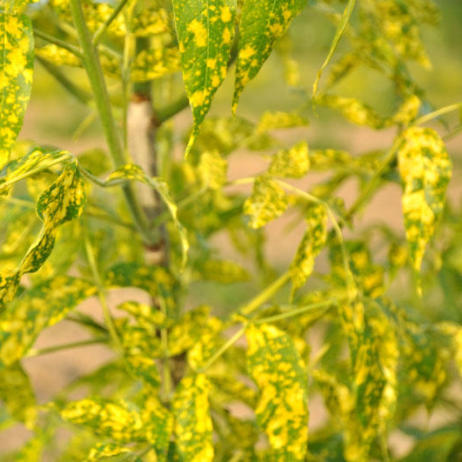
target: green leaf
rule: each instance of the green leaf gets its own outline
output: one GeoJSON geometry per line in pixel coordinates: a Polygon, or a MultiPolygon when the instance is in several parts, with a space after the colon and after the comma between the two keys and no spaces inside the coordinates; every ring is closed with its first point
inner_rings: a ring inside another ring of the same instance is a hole
{"type": "MultiPolygon", "coordinates": [[[[24,114],[31,94],[33,71],[33,55],[34,43],[31,23],[29,18],[23,15],[0,13],[0,169],[8,162],[11,150],[22,126],[24,114]]],[[[6,7],[14,8],[11,2],[6,7]]]]}
{"type": "Polygon", "coordinates": [[[452,169],[451,162],[443,141],[432,128],[411,127],[402,134],[402,142],[398,152],[399,170],[404,186],[404,192],[402,198],[402,203],[407,240],[409,244],[411,261],[415,271],[420,271],[426,245],[434,234],[436,225],[442,214],[444,206],[447,186],[451,177],[452,169]]]}
{"type": "Polygon", "coordinates": [[[267,176],[260,176],[255,179],[252,194],[244,203],[244,213],[250,217],[250,226],[255,229],[264,226],[270,221],[280,216],[286,209],[288,205],[288,200],[283,188],[267,176]]]}
{"type": "Polygon", "coordinates": [[[285,35],[294,17],[298,15],[306,4],[306,0],[246,0],[243,6],[239,29],[239,38],[235,88],[233,100],[233,111],[236,111],[240,96],[247,83],[257,75],[262,66],[269,56],[276,41],[285,35]]]}
{"type": "Polygon", "coordinates": [[[292,292],[293,292],[304,285],[307,279],[312,272],[316,257],[325,245],[327,237],[327,214],[325,206],[321,204],[316,204],[309,208],[305,221],[306,221],[307,229],[298,248],[295,258],[291,265],[292,292]]]}
{"type": "Polygon", "coordinates": [[[85,462],[94,462],[107,460],[119,455],[131,453],[130,449],[115,443],[98,443],[95,447],[91,449],[87,458],[85,462]]]}
{"type": "Polygon", "coordinates": [[[178,387],[173,400],[173,411],[175,419],[175,426],[176,442],[180,453],[185,461],[194,462],[211,462],[214,457],[214,451],[212,443],[212,421],[209,412],[209,397],[210,385],[207,377],[203,374],[196,374],[198,375],[187,376],[183,378],[178,387]]]}
{"type": "Polygon", "coordinates": [[[273,156],[269,167],[268,172],[270,175],[287,178],[300,178],[306,175],[310,166],[310,161],[308,151],[308,144],[305,142],[301,142],[287,150],[282,150],[273,156]]]}
{"type": "Polygon", "coordinates": [[[201,124],[209,110],[214,95],[226,76],[228,63],[230,59],[234,32],[234,2],[230,0],[173,0],[176,27],[180,49],[183,77],[188,97],[192,108],[194,120],[193,132],[188,145],[187,154],[191,148],[198,133],[201,124]]]}
{"type": "Polygon", "coordinates": [[[271,325],[250,325],[246,331],[248,345],[247,356],[249,373],[259,388],[260,397],[256,410],[257,420],[261,428],[265,431],[272,449],[272,460],[283,461],[304,461],[307,453],[308,423],[307,388],[307,373],[306,368],[295,347],[293,340],[284,332],[271,325]]]}

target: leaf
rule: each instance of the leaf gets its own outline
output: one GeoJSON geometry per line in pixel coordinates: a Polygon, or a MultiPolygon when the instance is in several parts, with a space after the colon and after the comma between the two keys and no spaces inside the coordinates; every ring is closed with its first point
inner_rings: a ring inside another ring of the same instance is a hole
{"type": "Polygon", "coordinates": [[[200,275],[202,279],[219,282],[225,284],[248,281],[250,278],[249,273],[241,266],[233,261],[208,259],[200,268],[200,275]]]}
{"type": "Polygon", "coordinates": [[[55,324],[65,317],[67,313],[82,301],[96,293],[96,288],[91,284],[81,279],[60,275],[27,291],[23,295],[12,302],[0,315],[0,363],[8,366],[22,358],[33,344],[40,333],[45,328],[55,324]]]}
{"type": "Polygon", "coordinates": [[[28,251],[17,269],[11,273],[0,274],[0,306],[12,300],[18,287],[22,275],[37,271],[43,264],[49,256],[54,246],[56,231],[56,227],[80,215],[86,198],[84,188],[84,184],[74,163],[67,165],[61,174],[56,180],[40,197],[37,203],[37,212],[43,223],[42,230],[36,242],[28,251]]]}
{"type": "Polygon", "coordinates": [[[275,176],[287,178],[300,178],[306,175],[310,166],[310,161],[308,153],[308,144],[305,142],[301,142],[287,150],[282,150],[273,156],[268,171],[268,173],[275,176]]]}
{"type": "Polygon", "coordinates": [[[291,265],[292,292],[303,286],[312,272],[316,257],[324,246],[327,239],[327,213],[324,205],[320,204],[316,204],[309,208],[305,221],[306,221],[307,229],[298,248],[295,258],[291,265]]]}
{"type": "Polygon", "coordinates": [[[0,365],[0,399],[4,404],[9,414],[15,419],[24,423],[27,428],[33,428],[37,417],[36,400],[34,392],[28,377],[20,363],[16,362],[7,367],[0,365]]]}
{"type": "Polygon", "coordinates": [[[244,203],[244,213],[250,217],[250,221],[249,225],[253,228],[259,228],[265,225],[270,221],[281,215],[286,209],[288,205],[288,200],[282,187],[278,185],[275,181],[265,176],[260,176],[255,179],[252,194],[244,203]]]}
{"type": "Polygon", "coordinates": [[[308,120],[306,118],[295,112],[290,113],[286,112],[280,112],[266,111],[262,116],[258,124],[257,128],[257,132],[261,133],[269,130],[290,128],[306,126],[309,124],[308,120]]]}
{"type": "Polygon", "coordinates": [[[267,435],[272,451],[273,460],[282,461],[304,461],[307,451],[308,424],[307,387],[307,375],[306,368],[296,349],[293,341],[287,334],[273,326],[264,324],[259,326],[251,325],[246,330],[248,344],[247,357],[249,373],[259,388],[260,398],[256,409],[257,421],[267,435]]]}
{"type": "Polygon", "coordinates": [[[236,77],[233,101],[233,112],[236,111],[240,96],[247,83],[256,76],[269,56],[276,41],[285,35],[294,17],[298,15],[306,4],[306,0],[246,0],[243,6],[239,27],[238,57],[236,67],[236,77]]]}
{"type": "MultiPolygon", "coordinates": [[[[28,17],[21,15],[4,13],[0,13],[0,169],[8,162],[11,150],[22,126],[24,114],[31,94],[33,71],[33,56],[34,43],[31,23],[28,17]]],[[[10,9],[13,7],[10,1],[10,9]]]]}
{"type": "Polygon", "coordinates": [[[214,190],[220,189],[226,182],[227,178],[227,170],[228,164],[226,160],[222,158],[218,151],[205,151],[201,156],[199,166],[199,172],[204,186],[214,190]]]}
{"type": "Polygon", "coordinates": [[[115,456],[130,453],[131,451],[130,449],[119,445],[115,443],[98,443],[95,447],[91,449],[87,458],[85,462],[95,462],[110,459],[115,456]]]}
{"type": "Polygon", "coordinates": [[[173,0],[176,27],[180,49],[182,68],[186,90],[193,113],[194,123],[193,132],[189,141],[186,153],[190,151],[197,135],[201,124],[209,110],[214,94],[221,85],[227,74],[227,68],[230,58],[234,32],[234,2],[230,0],[173,0]]]}
{"type": "Polygon", "coordinates": [[[60,411],[61,418],[76,425],[83,425],[100,437],[107,437],[121,443],[127,443],[137,441],[145,441],[145,429],[140,415],[136,410],[130,409],[129,405],[123,400],[111,401],[112,400],[94,399],[87,398],[77,401],[72,401],[65,404],[60,411]]]}
{"type": "Polygon", "coordinates": [[[176,442],[180,453],[184,460],[191,462],[209,462],[213,460],[214,456],[214,452],[212,442],[212,421],[209,412],[209,405],[208,398],[210,389],[210,385],[207,377],[203,374],[196,374],[198,375],[187,376],[182,379],[173,399],[173,411],[175,419],[175,426],[176,442]]]}
{"type": "Polygon", "coordinates": [[[131,72],[131,77],[134,82],[144,82],[160,78],[164,76],[172,74],[180,70],[180,58],[178,48],[170,48],[163,46],[159,46],[144,50],[137,54],[133,62],[131,72]]]}
{"type": "Polygon", "coordinates": [[[65,49],[54,44],[48,44],[35,50],[35,54],[40,57],[54,64],[60,66],[64,66],[81,67],[82,65],[80,58],[73,53],[65,49]]]}
{"type": "Polygon", "coordinates": [[[420,270],[426,246],[434,233],[436,225],[442,214],[445,200],[447,186],[451,177],[452,170],[451,162],[443,142],[434,129],[417,127],[411,127],[402,134],[402,142],[398,152],[399,170],[404,186],[404,192],[402,198],[402,203],[407,240],[409,244],[410,256],[413,268],[418,272],[420,270]]]}

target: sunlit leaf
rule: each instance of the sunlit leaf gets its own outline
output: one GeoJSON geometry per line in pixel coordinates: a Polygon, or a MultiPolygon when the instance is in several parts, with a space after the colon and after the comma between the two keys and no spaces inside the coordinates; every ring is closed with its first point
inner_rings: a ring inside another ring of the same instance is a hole
{"type": "Polygon", "coordinates": [[[233,110],[236,111],[240,96],[247,83],[256,76],[269,56],[276,41],[284,36],[294,17],[298,15],[306,4],[306,0],[282,0],[278,1],[266,0],[246,0],[243,6],[239,27],[238,57],[236,67],[236,78],[233,102],[233,110]]]}
{"type": "Polygon", "coordinates": [[[179,41],[183,76],[187,93],[194,116],[194,129],[188,146],[190,150],[201,124],[209,110],[215,92],[221,85],[227,74],[227,68],[230,58],[234,32],[234,2],[230,0],[211,0],[206,2],[201,0],[174,0],[175,23],[179,41]]]}
{"type": "Polygon", "coordinates": [[[451,162],[443,142],[439,136],[433,129],[417,127],[411,127],[402,134],[402,142],[398,154],[399,170],[404,186],[404,192],[402,198],[403,211],[407,238],[409,244],[411,261],[414,269],[420,271],[426,245],[434,234],[436,225],[441,216],[445,201],[446,191],[452,172],[451,162]]]}
{"type": "Polygon", "coordinates": [[[306,175],[310,166],[310,162],[308,150],[308,144],[305,142],[300,142],[289,149],[280,151],[272,157],[268,172],[271,175],[282,177],[296,178],[300,178],[306,175]]]}
{"type": "MultiPolygon", "coordinates": [[[[29,100],[32,86],[33,70],[33,55],[34,43],[31,23],[29,18],[23,15],[4,13],[0,12],[0,136],[0,169],[8,162],[11,150],[22,126],[24,114],[29,100]]],[[[6,5],[14,11],[18,9],[20,4],[26,5],[26,2],[10,2],[6,5]]]]}
{"type": "Polygon", "coordinates": [[[306,368],[296,349],[292,340],[287,334],[273,326],[264,324],[259,326],[251,325],[247,328],[246,333],[248,342],[247,359],[249,372],[259,389],[260,393],[259,401],[255,411],[259,425],[265,431],[272,449],[272,456],[274,460],[287,461],[304,461],[307,450],[308,426],[307,388],[307,379],[306,368]]]}
{"type": "Polygon", "coordinates": [[[183,378],[175,394],[173,402],[173,411],[175,418],[175,432],[179,451],[183,458],[191,462],[209,462],[213,460],[214,455],[214,451],[212,443],[212,421],[209,412],[209,397],[210,385],[207,378],[203,373],[191,376],[187,376],[183,378]]]}

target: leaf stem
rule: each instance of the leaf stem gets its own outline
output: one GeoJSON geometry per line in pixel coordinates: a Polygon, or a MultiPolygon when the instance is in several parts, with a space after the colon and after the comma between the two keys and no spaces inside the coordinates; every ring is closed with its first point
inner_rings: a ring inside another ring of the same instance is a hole
{"type": "Polygon", "coordinates": [[[424,115],[418,119],[414,122],[414,125],[421,125],[426,123],[438,117],[447,113],[452,112],[456,110],[462,109],[462,102],[458,103],[446,106],[434,111],[424,115]]]}
{"type": "MultiPolygon", "coordinates": [[[[117,168],[127,163],[118,133],[112,111],[112,107],[96,49],[92,43],[90,33],[86,24],[81,5],[80,0],[70,0],[70,5],[73,18],[83,52],[83,61],[93,92],[97,109],[99,113],[109,150],[115,167],[117,168]]],[[[151,241],[151,238],[147,221],[134,190],[131,184],[127,183],[122,186],[123,193],[134,222],[140,233],[148,245],[151,241]]]]}
{"type": "Polygon", "coordinates": [[[80,49],[68,43],[37,29],[34,29],[34,34],[38,37],[44,40],[68,51],[76,56],[80,59],[84,59],[82,53],[80,49]]]}
{"type": "Polygon", "coordinates": [[[104,287],[98,270],[94,253],[87,233],[85,233],[84,242],[85,240],[85,249],[88,261],[98,292],[98,297],[101,305],[106,326],[109,332],[111,338],[115,346],[122,355],[123,353],[123,346],[117,331],[106,299],[104,287]]]}
{"type": "Polygon", "coordinates": [[[272,297],[289,281],[290,277],[290,273],[286,272],[280,277],[254,298],[249,302],[238,310],[238,313],[247,316],[252,313],[256,310],[264,303],[272,297]]]}
{"type": "Polygon", "coordinates": [[[200,369],[200,372],[204,372],[207,369],[232,346],[233,346],[245,332],[245,326],[241,328],[222,345],[212,356],[200,369]]]}
{"type": "Polygon", "coordinates": [[[128,0],[121,0],[110,16],[99,28],[95,33],[92,39],[92,43],[93,45],[97,45],[102,36],[110,26],[120,13],[125,6],[127,4],[128,0]]]}
{"type": "Polygon", "coordinates": [[[25,357],[35,357],[39,356],[53,353],[65,350],[98,344],[102,343],[106,343],[108,339],[107,337],[98,337],[80,341],[72,342],[39,349],[31,349],[25,357]]]}

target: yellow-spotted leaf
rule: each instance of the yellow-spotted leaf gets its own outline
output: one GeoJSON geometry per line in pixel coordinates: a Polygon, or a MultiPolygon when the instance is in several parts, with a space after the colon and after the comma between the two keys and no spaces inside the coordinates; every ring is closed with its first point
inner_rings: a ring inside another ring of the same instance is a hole
{"type": "Polygon", "coordinates": [[[80,215],[85,201],[85,194],[84,185],[75,164],[71,163],[67,165],[61,174],[56,180],[39,198],[37,202],[37,212],[43,223],[41,232],[36,241],[28,251],[16,270],[0,274],[0,307],[12,300],[18,288],[22,275],[37,271],[45,262],[53,249],[57,227],[63,223],[80,215]]]}
{"type": "Polygon", "coordinates": [[[91,449],[85,462],[91,462],[106,461],[110,460],[114,457],[122,455],[131,453],[131,450],[129,448],[119,445],[115,443],[99,443],[91,449]]]}
{"type": "Polygon", "coordinates": [[[250,221],[249,225],[254,229],[259,228],[265,225],[270,221],[280,216],[286,209],[288,205],[288,200],[284,190],[273,180],[266,176],[261,176],[256,178],[251,196],[244,202],[244,213],[250,217],[250,221]]]}
{"type": "Polygon", "coordinates": [[[65,317],[67,313],[82,301],[95,294],[96,288],[86,281],[68,276],[61,275],[32,288],[12,302],[0,315],[0,364],[10,365],[22,358],[32,346],[40,332],[47,327],[55,324],[65,317]]]}
{"type": "Polygon", "coordinates": [[[212,431],[213,433],[212,421],[209,412],[209,397],[210,385],[207,377],[203,374],[199,374],[192,376],[187,376],[183,378],[175,394],[173,402],[173,411],[175,419],[175,426],[176,442],[181,455],[185,461],[194,462],[211,462],[214,457],[214,451],[212,441],[212,431]]]}
{"type": "Polygon", "coordinates": [[[294,178],[300,178],[306,175],[309,169],[310,164],[308,144],[305,142],[300,142],[291,148],[286,150],[282,150],[275,154],[272,159],[268,171],[269,174],[274,176],[294,178]]]}
{"type": "Polygon", "coordinates": [[[233,111],[236,111],[240,96],[247,83],[257,75],[262,66],[269,56],[276,41],[284,36],[295,16],[299,14],[306,4],[306,0],[245,0],[239,26],[239,38],[235,88],[233,102],[233,111]]]}
{"type": "Polygon", "coordinates": [[[307,451],[308,428],[307,377],[306,368],[291,338],[284,332],[273,326],[264,324],[259,326],[251,325],[247,328],[246,334],[248,343],[247,357],[248,371],[257,385],[260,393],[260,397],[255,411],[259,425],[266,432],[272,451],[272,460],[285,461],[304,461],[307,451]]]}
{"type": "Polygon", "coordinates": [[[7,367],[0,364],[0,401],[2,401],[11,417],[20,422],[23,422],[28,428],[32,428],[35,423],[37,415],[36,401],[34,392],[28,377],[19,362],[16,362],[7,367]]]}
{"type": "Polygon", "coordinates": [[[151,9],[145,5],[143,8],[142,14],[137,14],[132,20],[131,28],[135,36],[140,37],[148,37],[159,34],[162,34],[170,31],[170,23],[168,13],[164,8],[159,8],[151,9]]]}
{"type": "Polygon", "coordinates": [[[180,56],[177,48],[171,48],[163,46],[159,46],[144,50],[137,54],[132,65],[131,76],[132,80],[136,82],[150,81],[176,72],[180,70],[180,56]]]}
{"type": "Polygon", "coordinates": [[[77,67],[82,66],[82,62],[76,55],[65,49],[54,44],[48,44],[44,46],[36,49],[35,52],[36,56],[38,56],[46,60],[59,66],[64,65],[68,66],[77,67]]]}
{"type": "Polygon", "coordinates": [[[215,92],[221,85],[227,73],[227,69],[231,54],[231,49],[234,33],[234,2],[230,0],[173,0],[176,27],[180,49],[183,76],[187,93],[193,113],[194,121],[193,132],[189,142],[187,152],[190,150],[198,133],[199,127],[209,110],[215,92]]]}
{"type": "MultiPolygon", "coordinates": [[[[33,56],[34,43],[31,23],[29,18],[24,15],[4,13],[0,12],[0,169],[8,162],[11,150],[22,126],[24,114],[29,100],[32,86],[33,70],[33,56]]],[[[20,2],[9,2],[11,9],[15,10],[14,5],[20,2]]]]}
{"type": "Polygon", "coordinates": [[[295,258],[291,266],[292,291],[294,291],[303,286],[313,270],[314,263],[316,257],[324,246],[327,238],[327,213],[324,205],[320,204],[316,204],[309,208],[306,218],[307,229],[298,248],[295,258]]]}
{"type": "Polygon", "coordinates": [[[432,128],[411,127],[402,134],[402,143],[398,152],[399,170],[404,187],[402,202],[407,241],[409,242],[410,256],[413,267],[416,271],[420,270],[426,246],[434,233],[436,225],[442,213],[445,201],[446,191],[452,172],[451,162],[443,141],[432,128]]]}
{"type": "Polygon", "coordinates": [[[199,166],[199,172],[204,186],[214,190],[219,189],[226,183],[227,177],[227,169],[228,165],[226,160],[220,155],[218,151],[206,151],[201,156],[199,166]]]}
{"type": "Polygon", "coordinates": [[[77,401],[69,402],[60,410],[60,414],[63,419],[77,425],[82,425],[96,434],[101,437],[107,437],[119,442],[124,443],[146,440],[145,433],[145,429],[139,412],[131,408],[125,401],[121,400],[114,401],[99,399],[87,399],[77,401]]]}
{"type": "Polygon", "coordinates": [[[306,118],[295,112],[290,113],[286,112],[282,112],[266,111],[262,116],[259,122],[257,127],[257,131],[261,133],[269,130],[290,128],[306,126],[309,124],[308,120],[306,118]]]}

